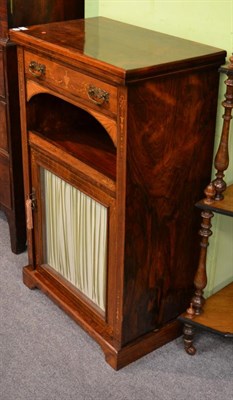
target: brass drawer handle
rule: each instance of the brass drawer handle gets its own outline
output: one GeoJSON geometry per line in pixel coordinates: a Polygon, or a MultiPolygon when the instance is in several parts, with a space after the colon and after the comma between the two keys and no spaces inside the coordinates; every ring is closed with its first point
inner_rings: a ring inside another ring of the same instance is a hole
{"type": "Polygon", "coordinates": [[[29,71],[33,76],[38,78],[45,74],[46,68],[47,67],[43,64],[40,64],[34,61],[31,61],[29,65],[29,71]]]}
{"type": "Polygon", "coordinates": [[[109,102],[109,93],[104,90],[91,85],[90,85],[87,90],[88,97],[89,97],[91,101],[98,105],[101,105],[105,103],[109,102]]]}

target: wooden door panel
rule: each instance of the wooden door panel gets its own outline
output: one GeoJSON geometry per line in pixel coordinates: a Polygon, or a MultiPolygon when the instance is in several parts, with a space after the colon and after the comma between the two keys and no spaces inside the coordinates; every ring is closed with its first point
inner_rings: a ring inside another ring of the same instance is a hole
{"type": "MultiPolygon", "coordinates": [[[[55,162],[50,161],[48,156],[39,151],[35,150],[32,144],[31,153],[31,167],[32,187],[31,191],[35,200],[36,205],[33,212],[33,228],[31,231],[36,257],[35,265],[41,265],[42,270],[51,275],[56,275],[60,283],[66,287],[67,283],[71,291],[77,296],[76,303],[85,309],[89,309],[89,312],[92,316],[92,320],[94,320],[100,325],[102,330],[112,334],[112,327],[115,321],[115,316],[113,310],[114,294],[116,289],[115,286],[114,273],[116,269],[116,250],[115,246],[116,240],[115,224],[116,216],[116,210],[115,199],[97,188],[93,186],[91,190],[90,184],[85,183],[80,175],[78,170],[72,174],[68,171],[66,166],[62,166],[55,162]],[[57,272],[55,266],[47,265],[47,254],[48,248],[46,242],[46,230],[45,226],[46,212],[45,201],[46,193],[44,184],[45,180],[44,171],[46,170],[58,177],[76,189],[85,194],[91,191],[90,199],[96,201],[107,209],[107,257],[105,291],[106,289],[106,307],[104,311],[92,301],[78,288],[64,275],[57,272]]],[[[88,324],[87,320],[85,324],[88,324]]]]}

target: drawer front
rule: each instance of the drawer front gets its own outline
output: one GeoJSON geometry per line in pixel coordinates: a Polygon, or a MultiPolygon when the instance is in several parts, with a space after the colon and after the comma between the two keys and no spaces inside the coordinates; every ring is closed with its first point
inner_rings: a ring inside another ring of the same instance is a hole
{"type": "Polygon", "coordinates": [[[6,151],[7,153],[8,149],[8,145],[7,130],[7,122],[6,103],[2,101],[0,101],[0,149],[2,149],[6,151]]]}
{"type": "Polygon", "coordinates": [[[32,53],[25,51],[24,58],[25,56],[25,71],[27,77],[38,80],[42,84],[44,83],[50,87],[68,96],[70,95],[79,97],[89,104],[101,110],[109,111],[115,115],[117,111],[117,88],[99,80],[79,72],[75,70],[53,61],[36,55],[32,53]]]}
{"type": "Polygon", "coordinates": [[[0,96],[5,97],[5,92],[4,75],[4,65],[3,56],[3,52],[0,46],[0,96]]]}
{"type": "Polygon", "coordinates": [[[10,175],[9,160],[1,155],[1,152],[0,155],[0,203],[4,206],[10,209],[11,209],[11,198],[10,179],[10,175]]]}

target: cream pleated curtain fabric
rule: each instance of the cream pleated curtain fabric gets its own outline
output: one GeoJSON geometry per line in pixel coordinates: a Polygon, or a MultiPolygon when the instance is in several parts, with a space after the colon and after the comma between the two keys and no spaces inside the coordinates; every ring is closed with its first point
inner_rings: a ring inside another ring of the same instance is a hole
{"type": "Polygon", "coordinates": [[[107,208],[97,202],[50,172],[44,169],[44,178],[46,225],[46,263],[48,264],[70,282],[105,312],[106,292],[107,236],[107,208]]]}

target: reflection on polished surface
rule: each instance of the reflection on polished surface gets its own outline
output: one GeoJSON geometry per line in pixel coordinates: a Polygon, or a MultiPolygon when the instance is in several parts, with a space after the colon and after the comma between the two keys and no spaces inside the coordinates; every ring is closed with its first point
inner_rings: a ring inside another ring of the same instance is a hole
{"type": "Polygon", "coordinates": [[[156,67],[163,68],[163,64],[180,61],[188,59],[192,60],[192,64],[195,64],[195,58],[212,53],[216,51],[213,47],[204,45],[172,36],[157,32],[101,17],[96,17],[83,20],[75,20],[31,27],[28,31],[25,31],[21,34],[30,34],[30,37],[44,40],[48,43],[58,46],[62,46],[68,52],[75,52],[93,59],[94,64],[98,61],[104,62],[126,70],[131,70],[139,68],[143,68],[156,67]]]}

